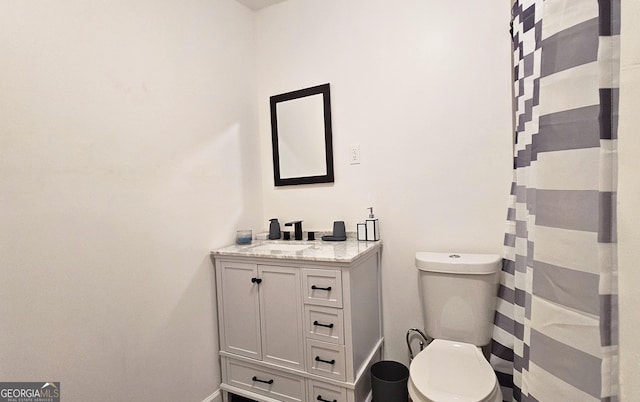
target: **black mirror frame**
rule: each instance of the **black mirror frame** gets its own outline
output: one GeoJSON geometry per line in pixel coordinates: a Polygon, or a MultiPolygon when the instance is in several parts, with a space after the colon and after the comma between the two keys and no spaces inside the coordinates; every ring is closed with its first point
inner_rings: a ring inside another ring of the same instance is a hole
{"type": "Polygon", "coordinates": [[[275,186],[324,183],[334,183],[333,153],[332,146],[332,127],[331,118],[330,87],[329,83],[299,90],[272,96],[270,98],[273,162],[275,186]],[[323,94],[324,122],[325,148],[326,175],[285,178],[281,178],[280,173],[278,143],[277,103],[310,96],[319,94],[323,94]]]}

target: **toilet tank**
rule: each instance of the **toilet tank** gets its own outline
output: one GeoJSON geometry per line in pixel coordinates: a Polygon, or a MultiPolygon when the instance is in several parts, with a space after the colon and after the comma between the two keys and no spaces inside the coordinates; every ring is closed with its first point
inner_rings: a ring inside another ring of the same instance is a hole
{"type": "Polygon", "coordinates": [[[433,338],[469,343],[479,346],[487,345],[491,339],[502,261],[500,256],[492,254],[477,254],[417,252],[415,262],[418,269],[419,287],[425,330],[426,334],[433,338]]]}

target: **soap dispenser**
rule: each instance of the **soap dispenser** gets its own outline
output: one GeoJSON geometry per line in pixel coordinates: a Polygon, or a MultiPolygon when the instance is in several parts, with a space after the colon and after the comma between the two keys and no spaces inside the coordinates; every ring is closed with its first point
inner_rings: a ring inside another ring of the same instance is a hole
{"type": "Polygon", "coordinates": [[[374,215],[373,211],[373,207],[369,207],[369,218],[365,220],[366,228],[366,241],[376,241],[380,240],[379,223],[378,219],[374,215]]]}
{"type": "Polygon", "coordinates": [[[277,218],[270,219],[269,239],[272,240],[276,240],[280,239],[281,235],[280,226],[279,222],[277,218]]]}

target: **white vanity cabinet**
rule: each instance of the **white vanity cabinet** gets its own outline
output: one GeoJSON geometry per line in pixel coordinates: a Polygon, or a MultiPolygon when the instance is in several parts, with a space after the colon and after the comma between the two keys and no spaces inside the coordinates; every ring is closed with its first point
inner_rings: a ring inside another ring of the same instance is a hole
{"type": "Polygon", "coordinates": [[[370,366],[382,358],[382,330],[380,284],[380,243],[349,241],[340,244],[318,242],[308,249],[294,252],[254,251],[255,246],[232,246],[213,252],[216,275],[223,399],[228,402],[228,392],[263,402],[285,401],[290,402],[302,401],[359,402],[370,400],[370,366]]]}

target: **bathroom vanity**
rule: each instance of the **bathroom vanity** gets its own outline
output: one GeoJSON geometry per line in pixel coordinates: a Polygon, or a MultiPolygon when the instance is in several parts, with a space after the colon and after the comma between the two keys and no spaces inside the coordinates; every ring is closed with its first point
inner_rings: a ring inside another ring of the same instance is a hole
{"type": "Polygon", "coordinates": [[[300,401],[361,402],[371,396],[370,366],[382,358],[382,330],[380,280],[381,242],[362,242],[350,239],[342,242],[306,241],[259,241],[249,245],[233,245],[212,252],[216,276],[223,399],[229,402],[229,393],[241,395],[258,401],[271,402],[279,401],[292,402],[300,401]]]}

